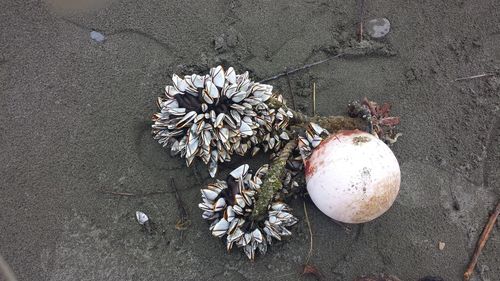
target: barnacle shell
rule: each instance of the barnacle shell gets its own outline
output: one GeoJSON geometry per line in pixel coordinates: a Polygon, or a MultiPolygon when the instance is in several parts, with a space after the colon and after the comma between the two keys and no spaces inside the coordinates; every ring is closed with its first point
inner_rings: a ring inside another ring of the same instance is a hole
{"type": "Polygon", "coordinates": [[[331,136],[314,149],[310,157],[305,160],[305,172],[308,192],[312,200],[319,209],[328,216],[339,221],[349,223],[363,223],[374,219],[386,212],[392,205],[399,191],[400,183],[400,169],[397,159],[387,145],[371,134],[357,130],[343,131],[331,136]]]}

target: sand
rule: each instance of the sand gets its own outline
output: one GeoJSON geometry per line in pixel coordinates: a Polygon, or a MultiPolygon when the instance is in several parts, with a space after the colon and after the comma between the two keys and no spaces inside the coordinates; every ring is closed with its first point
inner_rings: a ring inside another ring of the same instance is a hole
{"type": "MultiPolygon", "coordinates": [[[[307,254],[309,238],[301,199],[290,202],[300,222],[291,230],[295,233],[288,241],[274,245],[268,254],[250,263],[239,250],[228,254],[220,241],[210,235],[198,208],[199,188],[212,180],[202,165],[186,168],[183,161],[169,156],[150,136],[149,119],[155,109],[154,102],[174,73],[185,74],[206,70],[218,64],[231,65],[239,71],[249,70],[254,80],[260,80],[292,67],[319,60],[355,44],[356,8],[354,1],[173,1],[103,1],[97,6],[86,6],[77,1],[46,0],[42,1],[0,1],[0,252],[21,280],[306,280],[298,274],[307,254]],[[100,190],[135,193],[172,190],[168,180],[174,176],[192,222],[182,240],[174,225],[178,217],[175,196],[171,193],[139,197],[126,197],[104,194],[100,190]],[[134,219],[135,210],[143,210],[156,222],[156,230],[152,236],[144,232],[134,219]],[[91,30],[101,32],[107,38],[102,44],[90,39],[91,30]]],[[[366,1],[366,18],[385,17],[390,20],[392,31],[378,43],[396,52],[392,57],[367,56],[353,59],[338,59],[290,76],[292,88],[299,110],[311,113],[310,92],[314,81],[317,88],[317,112],[323,115],[343,113],[349,101],[366,96],[373,100],[393,103],[395,113],[403,119],[400,129],[404,134],[393,147],[402,169],[401,192],[392,208],[379,219],[362,225],[352,225],[349,232],[331,221],[307,201],[314,237],[313,263],[321,270],[327,280],[349,280],[359,275],[376,272],[398,275],[403,280],[416,280],[427,275],[438,275],[447,280],[460,280],[488,214],[500,195],[500,76],[453,82],[457,78],[500,70],[500,2],[496,0],[475,1],[366,1]]],[[[497,225],[480,259],[474,280],[497,280],[500,275],[500,239],[497,225]]],[[[290,100],[290,92],[285,78],[269,82],[290,100]]],[[[219,175],[227,175],[228,165],[219,175]]],[[[233,167],[245,160],[237,159],[233,167]]]]}

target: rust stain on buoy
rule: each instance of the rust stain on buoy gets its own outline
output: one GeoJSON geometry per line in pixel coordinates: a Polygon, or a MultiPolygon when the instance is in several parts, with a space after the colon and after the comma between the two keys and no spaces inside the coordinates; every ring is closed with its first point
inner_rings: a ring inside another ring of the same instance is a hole
{"type": "Polygon", "coordinates": [[[316,168],[313,162],[309,160],[306,160],[304,163],[305,174],[306,178],[311,176],[312,175],[316,172],[316,168]]]}
{"type": "Polygon", "coordinates": [[[368,201],[361,201],[357,203],[359,208],[352,218],[353,223],[359,223],[366,222],[367,217],[373,216],[374,214],[378,215],[386,211],[386,206],[390,206],[396,197],[399,190],[392,187],[399,184],[400,179],[398,175],[394,175],[374,185],[377,187],[377,191],[373,193],[374,195],[370,197],[368,201]]]}

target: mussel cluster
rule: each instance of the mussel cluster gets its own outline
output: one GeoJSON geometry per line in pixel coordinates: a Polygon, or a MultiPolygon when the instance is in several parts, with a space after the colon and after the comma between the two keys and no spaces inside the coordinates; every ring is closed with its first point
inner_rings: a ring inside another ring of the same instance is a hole
{"type": "Polygon", "coordinates": [[[203,210],[202,218],[211,221],[210,230],[213,236],[225,239],[225,243],[228,251],[232,249],[234,245],[243,249],[248,258],[253,260],[257,251],[262,255],[266,253],[268,245],[272,244],[273,239],[281,240],[281,238],[293,234],[287,229],[299,220],[291,214],[291,210],[282,198],[299,185],[294,178],[303,167],[303,162],[310,154],[312,150],[320,144],[323,139],[329,135],[327,131],[315,123],[310,123],[306,130],[299,135],[299,144],[295,153],[291,154],[287,162],[282,180],[283,187],[270,202],[266,216],[257,220],[251,216],[262,185],[266,178],[269,168],[267,164],[262,166],[254,173],[249,172],[249,164],[242,165],[231,172],[225,181],[217,180],[201,190],[202,203],[198,207],[203,210]]]}
{"type": "Polygon", "coordinates": [[[272,244],[273,239],[281,240],[282,237],[292,235],[287,227],[294,225],[298,220],[290,212],[290,208],[284,202],[274,201],[269,205],[268,213],[264,220],[258,221],[252,221],[251,216],[255,200],[261,186],[268,170],[268,165],[261,166],[254,174],[249,172],[249,165],[245,164],[232,171],[226,181],[217,180],[216,182],[208,185],[206,189],[201,189],[201,193],[203,202],[198,205],[203,211],[202,217],[207,220],[211,221],[210,230],[214,236],[225,239],[226,246],[228,251],[235,246],[243,249],[248,258],[253,260],[257,251],[261,254],[266,254],[268,245],[272,244]]]}
{"type": "Polygon", "coordinates": [[[248,78],[248,72],[238,75],[231,66],[225,71],[220,65],[211,69],[208,75],[191,74],[182,78],[174,74],[172,78],[173,84],[166,86],[164,96],[158,98],[157,102],[160,111],[153,116],[153,136],[162,146],[170,147],[172,155],[179,155],[186,159],[186,163],[189,167],[196,156],[208,165],[210,175],[214,177],[217,171],[218,162],[229,162],[233,154],[244,155],[250,152],[253,156],[261,150],[265,152],[269,150],[277,151],[282,147],[282,143],[289,140],[288,134],[284,131],[293,115],[286,107],[272,108],[266,102],[271,98],[283,102],[282,96],[272,94],[272,86],[254,82],[248,78]]]}

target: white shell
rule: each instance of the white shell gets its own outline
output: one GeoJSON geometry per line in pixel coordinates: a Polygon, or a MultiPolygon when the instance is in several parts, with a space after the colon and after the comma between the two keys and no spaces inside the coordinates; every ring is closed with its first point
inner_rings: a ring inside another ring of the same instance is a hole
{"type": "Polygon", "coordinates": [[[208,80],[206,83],[205,88],[207,92],[210,97],[216,99],[214,98],[219,98],[219,92],[216,86],[212,81],[208,80]]]}
{"type": "Polygon", "coordinates": [[[215,68],[212,68],[210,71],[210,76],[211,76],[213,80],[213,84],[218,87],[221,88],[224,86],[225,78],[225,74],[223,69],[220,65],[215,68]]]}
{"type": "Polygon", "coordinates": [[[139,224],[144,225],[148,220],[149,222],[149,220],[148,216],[144,213],[140,211],[136,211],[136,218],[139,224]]]}
{"type": "Polygon", "coordinates": [[[229,226],[229,222],[223,218],[220,221],[215,224],[212,230],[212,234],[217,237],[222,237],[227,231],[229,226]]]}
{"type": "Polygon", "coordinates": [[[399,191],[400,183],[400,170],[398,162],[390,148],[384,143],[372,135],[358,130],[352,131],[343,131],[331,136],[322,142],[305,162],[307,189],[312,200],[319,209],[328,216],[338,221],[349,223],[363,223],[377,218],[389,209],[393,203],[399,191]]]}
{"type": "Polygon", "coordinates": [[[175,74],[173,74],[172,79],[173,83],[175,87],[178,91],[183,92],[186,90],[187,86],[188,86],[184,80],[175,74]]]}
{"type": "Polygon", "coordinates": [[[198,88],[203,88],[204,86],[205,81],[204,77],[199,75],[193,74],[191,80],[194,86],[198,88]]]}
{"type": "Polygon", "coordinates": [[[236,179],[241,177],[242,178],[246,175],[249,169],[249,165],[248,164],[244,164],[235,169],[230,173],[231,176],[236,179]]]}
{"type": "Polygon", "coordinates": [[[202,197],[207,199],[211,201],[214,201],[217,197],[219,194],[218,192],[208,189],[201,189],[202,197]]]}
{"type": "Polygon", "coordinates": [[[245,122],[241,122],[240,129],[241,134],[245,136],[252,136],[253,134],[253,132],[250,126],[245,122]]]}
{"type": "Polygon", "coordinates": [[[236,76],[235,71],[233,67],[229,67],[226,72],[226,80],[230,82],[231,84],[235,84],[236,82],[236,76]]]}

